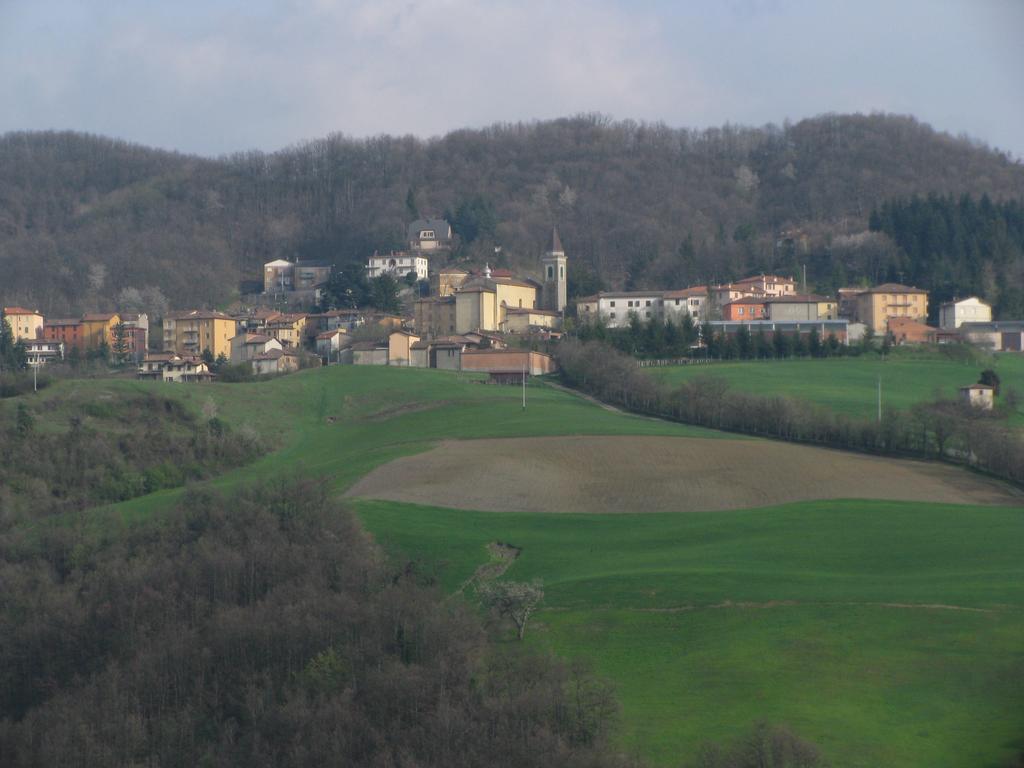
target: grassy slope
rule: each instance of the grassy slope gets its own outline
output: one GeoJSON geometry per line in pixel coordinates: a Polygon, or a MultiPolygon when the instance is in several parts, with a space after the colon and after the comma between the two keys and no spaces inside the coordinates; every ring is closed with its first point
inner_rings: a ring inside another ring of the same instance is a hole
{"type": "Polygon", "coordinates": [[[757,719],[784,722],[821,745],[836,766],[1001,766],[1024,725],[1024,510],[854,501],[797,504],[736,512],[600,516],[473,513],[365,500],[357,506],[366,524],[387,547],[442,564],[442,585],[453,590],[484,560],[487,541],[501,540],[523,548],[509,578],[546,580],[546,609],[538,615],[531,639],[564,654],[591,658],[600,672],[616,680],[623,703],[627,745],[664,766],[691,759],[700,741],[736,738],[757,719]],[[900,607],[894,603],[954,605],[986,611],[900,607]]]}
{"type": "MultiPolygon", "coordinates": [[[[585,655],[618,683],[625,709],[625,739],[660,764],[675,765],[690,757],[699,741],[734,736],[758,718],[787,723],[824,746],[837,765],[990,765],[1008,755],[1009,742],[1024,733],[1024,695],[1018,682],[1024,677],[1023,510],[981,509],[867,502],[818,503],[728,513],[622,516],[487,514],[364,501],[358,507],[368,527],[386,547],[442,564],[441,579],[452,589],[486,559],[485,543],[505,539],[525,548],[510,578],[544,577],[549,601],[531,638],[565,653],[585,655]],[[993,613],[851,605],[864,602],[948,603],[998,608],[993,613]],[[765,608],[708,606],[727,601],[795,601],[800,604],[765,608]],[[652,611],[691,605],[696,610],[652,611]]],[[[274,441],[277,452],[213,482],[224,489],[245,481],[295,473],[328,474],[340,490],[383,461],[424,448],[434,438],[559,434],[651,434],[712,436],[716,433],[610,413],[570,395],[534,385],[524,414],[517,389],[485,386],[444,372],[340,367],[253,384],[191,387],[108,380],[62,384],[42,394],[60,419],[64,386],[115,398],[120,391],[155,388],[183,398],[198,412],[209,398],[216,402],[221,416],[236,425],[249,422],[274,441]]],[[[152,515],[181,493],[171,490],[91,513],[97,524],[152,515]]]]}
{"type": "MultiPolygon", "coordinates": [[[[954,398],[958,387],[973,383],[987,365],[983,363],[966,363],[941,357],[904,354],[900,351],[884,360],[875,355],[827,360],[804,360],[718,363],[710,366],[682,366],[650,369],[652,374],[670,382],[680,382],[696,376],[711,375],[721,378],[737,389],[762,394],[783,394],[794,398],[805,399],[848,415],[869,418],[875,415],[877,404],[877,380],[881,376],[883,407],[906,408],[918,402],[934,399],[937,395],[954,398]]],[[[1003,383],[1024,396],[1024,355],[1006,353],[996,356],[993,367],[999,374],[1003,383]]],[[[1024,425],[1024,401],[1014,421],[1024,425]]]]}

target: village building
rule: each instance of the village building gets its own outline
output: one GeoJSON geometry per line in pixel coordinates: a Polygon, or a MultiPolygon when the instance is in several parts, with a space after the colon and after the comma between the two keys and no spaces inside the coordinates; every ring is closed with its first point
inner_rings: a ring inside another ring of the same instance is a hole
{"type": "Polygon", "coordinates": [[[257,355],[250,360],[253,372],[257,376],[261,375],[280,374],[292,372],[298,370],[300,366],[299,356],[291,350],[276,348],[257,355]]]}
{"type": "Polygon", "coordinates": [[[266,334],[240,333],[230,340],[230,353],[229,358],[232,364],[236,364],[249,361],[259,356],[275,350],[282,350],[284,345],[277,339],[266,334]]]}
{"type": "Polygon", "coordinates": [[[978,298],[973,296],[965,299],[946,302],[940,305],[939,327],[945,330],[956,330],[965,322],[992,322],[992,307],[978,298]]]}
{"type": "Polygon", "coordinates": [[[626,292],[603,292],[577,300],[577,318],[582,322],[594,322],[600,320],[607,328],[619,328],[628,327],[633,314],[642,321],[662,316],[663,291],[628,291],[626,292]]]}
{"type": "Polygon", "coordinates": [[[43,339],[44,316],[37,311],[15,306],[3,308],[4,315],[13,335],[14,342],[25,340],[43,339]]]}
{"type": "Polygon", "coordinates": [[[358,342],[352,345],[352,363],[356,365],[388,365],[389,346],[382,346],[372,341],[370,342],[358,342]]]}
{"type": "Polygon", "coordinates": [[[456,333],[456,301],[453,294],[441,297],[431,297],[420,299],[414,302],[414,324],[417,331],[423,335],[438,336],[456,333]]]}
{"type": "Polygon", "coordinates": [[[300,260],[293,262],[281,259],[263,264],[263,290],[265,294],[278,295],[293,293],[312,295],[329,281],[334,265],[326,261],[300,260]]]}
{"type": "Polygon", "coordinates": [[[173,353],[161,353],[148,355],[144,358],[138,370],[137,375],[139,379],[145,379],[176,383],[210,381],[213,377],[206,364],[201,357],[192,355],[180,355],[173,353]]]}
{"type": "Polygon", "coordinates": [[[733,286],[737,289],[744,292],[744,295],[758,295],[770,298],[790,296],[796,293],[794,280],[790,277],[783,277],[775,275],[768,275],[762,274],[753,276],[734,282],[733,286]]]}
{"type": "Polygon", "coordinates": [[[562,321],[561,313],[552,310],[518,308],[512,307],[505,310],[505,321],[501,330],[506,333],[525,334],[543,329],[561,329],[562,321]]]}
{"type": "Polygon", "coordinates": [[[485,268],[484,276],[468,279],[454,294],[455,304],[455,333],[464,333],[475,330],[490,331],[499,331],[506,320],[506,309],[511,308],[537,308],[538,285],[534,282],[505,277],[495,277],[485,268]]]}
{"type": "Polygon", "coordinates": [[[662,296],[662,306],[665,320],[679,323],[685,315],[689,315],[693,323],[698,325],[708,318],[707,314],[709,299],[707,286],[695,286],[686,289],[665,291],[662,296]]]}
{"type": "Polygon", "coordinates": [[[958,388],[961,401],[973,407],[977,407],[984,410],[992,410],[994,406],[994,387],[980,383],[958,388]]]}
{"type": "Polygon", "coordinates": [[[888,322],[888,332],[895,344],[900,345],[933,344],[937,342],[937,329],[919,321],[909,318],[891,317],[888,322]]]}
{"type": "Polygon", "coordinates": [[[781,321],[808,321],[838,319],[838,305],[834,299],[813,295],[792,294],[787,296],[767,298],[764,302],[766,310],[765,319],[781,321]]]}
{"type": "Polygon", "coordinates": [[[306,314],[280,314],[266,322],[263,332],[281,342],[284,347],[296,348],[301,346],[305,335],[306,314]]]}
{"type": "Polygon", "coordinates": [[[43,329],[43,338],[48,341],[62,342],[68,355],[73,350],[80,352],[86,351],[81,320],[77,318],[52,318],[45,321],[43,329]]]}
{"type": "Polygon", "coordinates": [[[564,311],[567,301],[567,258],[556,227],[553,227],[548,250],[541,256],[542,276],[542,291],[540,308],[559,313],[564,311]]]}
{"type": "Polygon", "coordinates": [[[959,329],[960,336],[963,340],[980,347],[992,351],[1007,351],[1020,352],[1024,351],[1024,320],[1011,320],[1007,321],[995,321],[986,323],[974,322],[963,322],[959,329]]]}
{"type": "Polygon", "coordinates": [[[906,318],[922,322],[926,320],[928,312],[928,293],[921,289],[894,283],[887,283],[870,288],[858,294],[856,319],[864,323],[877,335],[884,334],[888,329],[889,318],[906,318]]]}
{"type": "Polygon", "coordinates": [[[429,279],[431,296],[442,297],[451,296],[465,281],[470,276],[469,272],[458,267],[452,266],[446,266],[432,272],[429,279]]]}
{"type": "Polygon", "coordinates": [[[410,250],[414,251],[437,252],[451,249],[453,234],[450,224],[445,219],[428,217],[418,219],[409,224],[407,231],[407,238],[410,250]]]}
{"type": "Polygon", "coordinates": [[[837,289],[836,295],[838,311],[838,317],[856,321],[857,313],[858,296],[863,292],[864,288],[848,287],[837,289]]]}
{"type": "Polygon", "coordinates": [[[335,363],[340,362],[347,362],[342,360],[342,350],[347,351],[353,342],[350,336],[340,329],[320,332],[315,339],[315,347],[317,354],[329,362],[335,363]]]}
{"type": "Polygon", "coordinates": [[[120,315],[116,313],[88,313],[82,316],[82,335],[84,348],[88,350],[99,349],[105,345],[108,349],[113,347],[115,338],[115,329],[121,322],[120,315]]]}
{"type": "Polygon", "coordinates": [[[523,375],[532,376],[547,374],[558,369],[553,357],[543,353],[526,350],[517,350],[467,349],[461,353],[461,370],[489,373],[492,380],[502,382],[521,381],[523,375]]]}
{"type": "Polygon", "coordinates": [[[329,331],[340,330],[348,333],[365,324],[366,320],[363,311],[356,309],[334,309],[322,313],[306,315],[306,335],[315,338],[318,334],[329,331]]]}
{"type": "Polygon", "coordinates": [[[148,351],[149,333],[149,322],[147,313],[121,313],[121,323],[128,357],[136,362],[141,361],[148,351]]]}
{"type": "Polygon", "coordinates": [[[165,352],[174,352],[182,356],[199,355],[208,350],[216,359],[223,354],[227,359],[231,356],[231,339],[237,335],[238,324],[235,319],[219,311],[207,310],[192,310],[169,313],[163,318],[163,348],[165,352]]]}
{"type": "Polygon", "coordinates": [[[412,357],[411,350],[412,345],[421,340],[418,335],[405,330],[398,330],[392,332],[388,337],[388,364],[395,366],[410,366],[412,357]]]}
{"type": "Polygon", "coordinates": [[[372,279],[388,273],[397,279],[405,278],[409,273],[415,273],[417,280],[426,280],[429,276],[429,262],[427,258],[416,253],[402,252],[394,252],[384,255],[380,255],[375,252],[368,260],[366,268],[367,279],[372,279]]]}
{"type": "Polygon", "coordinates": [[[843,318],[833,320],[803,321],[774,321],[768,320],[746,321],[710,321],[706,324],[714,334],[734,335],[744,330],[753,336],[762,332],[769,341],[778,333],[808,337],[815,331],[822,342],[826,341],[830,336],[834,336],[838,342],[845,345],[849,343],[849,322],[843,318]]]}
{"type": "Polygon", "coordinates": [[[22,340],[25,345],[26,357],[28,365],[36,367],[63,360],[65,356],[65,347],[63,342],[38,338],[30,340],[22,340]]]}
{"type": "Polygon", "coordinates": [[[759,297],[749,296],[735,299],[722,306],[722,320],[746,322],[766,319],[766,309],[765,300],[759,297]]]}

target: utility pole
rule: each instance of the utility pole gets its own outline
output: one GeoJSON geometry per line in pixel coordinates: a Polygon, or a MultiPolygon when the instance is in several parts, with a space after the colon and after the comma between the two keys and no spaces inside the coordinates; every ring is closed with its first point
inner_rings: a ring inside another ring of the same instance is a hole
{"type": "Polygon", "coordinates": [[[36,363],[32,366],[33,370],[33,390],[35,394],[38,390],[37,383],[38,359],[36,363]]]}
{"type": "Polygon", "coordinates": [[[882,411],[881,378],[878,374],[877,383],[877,419],[878,423],[881,423],[882,417],[882,411]]]}
{"type": "MultiPolygon", "coordinates": [[[[524,358],[524,361],[522,371],[522,408],[525,412],[526,406],[526,362],[524,358]]],[[[526,353],[527,357],[529,353],[526,353]]]]}

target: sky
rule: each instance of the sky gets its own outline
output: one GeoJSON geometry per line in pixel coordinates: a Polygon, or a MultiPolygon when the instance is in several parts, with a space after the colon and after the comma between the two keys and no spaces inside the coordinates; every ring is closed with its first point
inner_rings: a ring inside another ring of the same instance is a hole
{"type": "Polygon", "coordinates": [[[252,149],[273,150],[335,133],[358,137],[382,134],[436,136],[455,129],[561,117],[587,112],[682,127],[793,122],[824,113],[885,112],[911,115],[941,131],[965,134],[1024,159],[1024,0],[650,0],[306,0],[0,0],[0,131],[68,129],[112,136],[148,145],[211,156],[252,149]]]}

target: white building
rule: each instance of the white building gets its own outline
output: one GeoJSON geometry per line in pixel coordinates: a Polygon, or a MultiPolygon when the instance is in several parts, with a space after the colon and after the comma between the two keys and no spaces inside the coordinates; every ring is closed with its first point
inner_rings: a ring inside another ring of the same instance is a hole
{"type": "Polygon", "coordinates": [[[603,292],[577,300],[577,317],[580,322],[594,322],[599,318],[607,328],[629,327],[631,315],[636,315],[638,319],[645,322],[654,319],[670,320],[678,323],[685,314],[690,314],[695,324],[707,319],[708,292],[703,286],[675,291],[653,291],[603,292]]]}
{"type": "Polygon", "coordinates": [[[452,230],[450,224],[445,219],[423,218],[412,222],[408,228],[408,240],[410,249],[416,251],[430,251],[450,249],[452,240],[452,230]]]}
{"type": "Polygon", "coordinates": [[[957,330],[963,322],[991,322],[992,316],[991,307],[976,297],[970,297],[965,299],[943,303],[940,307],[939,327],[945,330],[957,330]]]}
{"type": "Polygon", "coordinates": [[[429,262],[426,257],[415,254],[403,252],[393,252],[387,255],[379,255],[375,253],[368,261],[366,269],[368,278],[372,279],[384,274],[392,274],[396,279],[404,277],[411,272],[415,272],[418,280],[424,280],[428,278],[429,262]]]}
{"type": "Polygon", "coordinates": [[[29,366],[40,366],[52,361],[59,361],[64,359],[64,342],[55,340],[32,339],[24,342],[25,346],[27,362],[29,366]]]}

